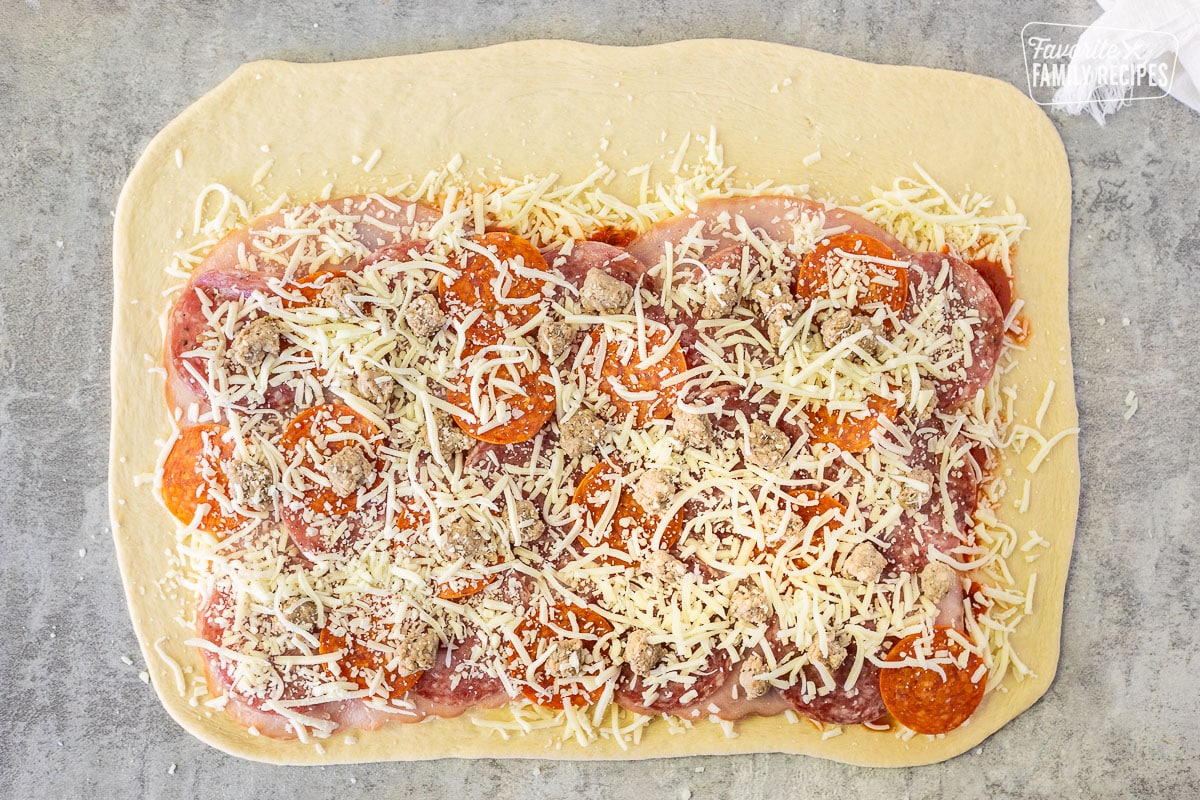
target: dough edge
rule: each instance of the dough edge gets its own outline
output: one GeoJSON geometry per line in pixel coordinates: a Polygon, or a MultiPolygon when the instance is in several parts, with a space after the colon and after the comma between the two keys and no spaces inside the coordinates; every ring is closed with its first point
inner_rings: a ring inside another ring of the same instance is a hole
{"type": "MultiPolygon", "coordinates": [[[[969,188],[1001,199],[1009,195],[1030,221],[1017,255],[1017,290],[1033,327],[1027,351],[1005,381],[1019,390],[1013,420],[1031,425],[1049,379],[1057,384],[1042,429],[1047,435],[1076,426],[1067,309],[1070,179],[1063,143],[1042,111],[1019,91],[999,80],[948,71],[869,64],[800,48],[745,40],[694,40],[642,47],[616,47],[537,39],[482,48],[323,64],[264,61],[245,65],[182,113],[153,139],[127,181],[118,204],[115,229],[110,504],[114,539],[135,630],[158,696],[171,716],[193,735],[228,753],[268,763],[311,764],[463,757],[613,759],[758,752],[802,753],[865,766],[908,766],[937,762],[967,751],[1037,701],[1048,688],[1057,668],[1064,593],[1079,500],[1078,448],[1068,436],[1038,470],[1027,514],[1012,509],[1033,453],[1007,454],[999,469],[1012,471],[1000,518],[1022,530],[1032,528],[1053,544],[1034,565],[1038,574],[1034,616],[1026,619],[1011,642],[1035,675],[1017,683],[1010,674],[965,726],[943,737],[901,739],[852,725],[827,741],[805,720],[790,725],[783,717],[743,719],[731,739],[717,725],[700,723],[685,735],[672,735],[658,722],[627,750],[610,741],[556,746],[553,734],[488,735],[464,717],[355,733],[355,745],[338,733],[316,747],[252,736],[222,713],[191,706],[177,691],[163,651],[180,664],[202,669],[196,650],[183,644],[193,633],[175,623],[179,608],[154,585],[165,574],[164,549],[174,549],[173,520],[136,476],[151,473],[172,426],[163,411],[162,379],[146,369],[161,363],[163,292],[177,282],[162,271],[179,244],[174,230],[189,228],[198,189],[219,182],[260,206],[284,190],[295,203],[311,200],[331,181],[337,195],[381,190],[399,176],[420,176],[461,152],[466,175],[476,168],[511,176],[556,171],[570,182],[592,171],[597,155],[619,171],[650,161],[663,170],[684,133],[705,134],[714,125],[737,180],[808,183],[811,195],[854,203],[920,164],[954,195],[969,188]],[[353,155],[366,160],[377,147],[383,152],[372,174],[352,165],[353,155]],[[275,161],[258,190],[248,184],[269,158],[275,161]],[[822,159],[807,169],[800,160],[819,149],[822,159]],[[600,137],[612,140],[607,152],[598,153],[600,137]]],[[[1009,561],[1017,587],[1028,583],[1031,568],[1017,551],[1009,561]]],[[[620,178],[609,190],[634,197],[635,178],[620,178]]]]}

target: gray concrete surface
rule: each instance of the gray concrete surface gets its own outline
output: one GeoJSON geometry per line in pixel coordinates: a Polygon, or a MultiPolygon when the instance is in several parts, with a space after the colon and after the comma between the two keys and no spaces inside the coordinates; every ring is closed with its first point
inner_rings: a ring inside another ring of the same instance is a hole
{"type": "Polygon", "coordinates": [[[827,0],[702,0],[637,4],[572,0],[301,3],[0,0],[0,604],[6,623],[0,638],[0,797],[329,797],[578,798],[773,797],[1194,797],[1200,794],[1200,735],[1195,717],[1200,656],[1197,520],[1200,452],[1194,350],[1200,303],[1200,117],[1171,100],[1147,101],[1121,111],[1103,129],[1090,119],[1053,115],[1067,145],[1075,180],[1071,304],[1084,477],[1081,517],[1068,591],[1060,672],[1046,698],[975,751],[942,765],[914,770],[876,771],[774,755],[618,764],[482,761],[292,769],[261,766],[227,757],[189,737],[168,718],[138,674],[137,647],[125,610],[108,528],[105,493],[108,422],[111,212],[125,175],[151,136],[176,113],[246,60],[267,57],[311,61],[368,57],[544,36],[633,45],[709,35],[759,38],[807,46],[872,61],[957,68],[1025,85],[1018,31],[1029,20],[1088,23],[1097,11],[1087,0],[1001,2],[986,10],[971,1],[850,3],[827,0]],[[1129,422],[1121,418],[1127,391],[1137,391],[1142,408],[1129,422]]]}

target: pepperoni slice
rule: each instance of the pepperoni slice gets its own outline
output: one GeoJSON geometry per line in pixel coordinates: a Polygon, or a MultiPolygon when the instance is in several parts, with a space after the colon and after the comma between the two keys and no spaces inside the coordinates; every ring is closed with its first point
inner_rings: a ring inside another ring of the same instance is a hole
{"type": "Polygon", "coordinates": [[[419,501],[415,499],[407,503],[403,504],[394,518],[395,527],[402,541],[412,532],[417,531],[421,526],[429,523],[430,516],[425,506],[419,501]]]}
{"type": "Polygon", "coordinates": [[[580,541],[587,546],[597,547],[603,545],[617,552],[600,559],[601,563],[615,564],[628,563],[632,560],[631,549],[636,545],[634,552],[646,552],[653,549],[669,549],[677,543],[682,533],[682,515],[678,513],[668,520],[657,545],[655,541],[656,532],[662,523],[660,516],[646,512],[634,498],[630,487],[623,485],[606,532],[602,533],[596,528],[609,504],[611,493],[621,475],[619,468],[606,461],[596,465],[581,479],[573,495],[573,503],[582,507],[587,532],[580,535],[580,541]]]}
{"type": "Polygon", "coordinates": [[[822,677],[816,667],[807,664],[803,669],[805,679],[784,690],[784,696],[798,712],[818,722],[837,725],[860,724],[879,719],[886,711],[880,692],[880,669],[868,659],[864,661],[853,688],[847,689],[846,684],[854,665],[857,649],[856,642],[851,642],[844,662],[830,673],[833,683],[829,691],[825,691],[822,677]]]}
{"type": "Polygon", "coordinates": [[[682,716],[697,716],[708,713],[703,709],[706,700],[713,696],[726,682],[733,671],[728,655],[722,650],[716,650],[710,654],[703,668],[690,683],[672,682],[653,688],[649,703],[645,698],[648,688],[645,679],[637,675],[626,665],[619,676],[616,697],[620,707],[639,713],[649,715],[666,713],[682,716]],[[689,709],[695,709],[695,714],[684,713],[689,709]]]}
{"type": "Polygon", "coordinates": [[[462,599],[479,593],[492,583],[493,578],[482,578],[456,577],[446,581],[442,581],[437,584],[436,596],[442,599],[453,600],[462,599]]]}
{"type": "MultiPolygon", "coordinates": [[[[292,420],[281,437],[280,446],[288,463],[298,465],[300,469],[319,472],[313,450],[318,451],[324,462],[348,446],[361,446],[362,439],[369,442],[380,433],[374,424],[348,406],[341,404],[322,404],[305,410],[292,420]]],[[[316,484],[303,489],[303,504],[316,513],[335,515],[346,514],[358,508],[359,491],[343,497],[334,492],[332,487],[316,484]]],[[[368,451],[367,455],[376,473],[372,484],[366,490],[374,489],[381,481],[379,460],[368,451]]]]}
{"type": "Polygon", "coordinates": [[[848,412],[843,413],[832,411],[826,406],[820,406],[808,412],[812,437],[814,441],[836,445],[841,449],[853,453],[863,452],[872,446],[871,435],[878,425],[882,416],[894,423],[898,416],[898,408],[891,400],[873,394],[864,401],[869,411],[864,415],[856,416],[848,412]]]}
{"type": "Polygon", "coordinates": [[[882,698],[888,710],[901,724],[918,733],[933,735],[949,732],[963,724],[980,705],[986,688],[986,670],[980,657],[964,648],[959,641],[949,635],[947,627],[936,627],[931,640],[919,633],[911,635],[897,643],[888,654],[887,661],[892,663],[915,659],[919,648],[925,657],[937,661],[928,667],[909,665],[883,669],[880,679],[882,698]]]}
{"type": "Polygon", "coordinates": [[[490,256],[473,250],[466,250],[451,266],[458,274],[451,280],[443,276],[439,282],[439,295],[442,308],[452,320],[460,324],[478,308],[483,312],[468,331],[468,343],[485,346],[504,340],[506,328],[523,326],[539,312],[539,302],[547,286],[546,281],[524,273],[530,270],[545,273],[548,267],[541,253],[527,240],[514,234],[498,231],[486,233],[474,241],[490,256]]]}
{"type": "MultiPolygon", "coordinates": [[[[687,371],[687,361],[677,341],[659,358],[648,365],[640,364],[636,336],[628,336],[611,332],[603,333],[598,329],[589,333],[588,352],[581,365],[580,370],[590,376],[595,375],[595,363],[602,345],[604,350],[600,371],[599,389],[607,396],[614,409],[622,417],[633,412],[636,426],[642,426],[654,419],[663,419],[671,414],[682,386],[678,383],[667,385],[667,381],[687,371]]],[[[648,359],[653,359],[671,338],[664,327],[653,326],[646,329],[646,352],[648,359]]]]}
{"type": "Polygon", "coordinates": [[[289,290],[297,292],[304,297],[303,302],[287,298],[284,299],[284,306],[291,308],[310,305],[317,303],[324,288],[334,280],[341,278],[349,278],[350,272],[343,270],[326,270],[313,273],[297,280],[288,286],[289,290]]]}
{"type": "Polygon", "coordinates": [[[232,458],[234,447],[231,431],[225,426],[214,423],[192,427],[182,431],[170,450],[163,466],[162,498],[169,511],[184,524],[191,525],[201,504],[208,506],[196,525],[202,530],[219,535],[227,532],[245,522],[244,517],[231,510],[225,512],[215,495],[228,496],[228,480],[223,468],[224,463],[232,458]]]}
{"type": "Polygon", "coordinates": [[[823,545],[825,532],[842,527],[836,518],[848,510],[843,504],[827,494],[807,489],[798,489],[789,493],[793,501],[778,500],[778,508],[789,510],[794,520],[791,524],[799,524],[806,529],[814,519],[826,518],[824,522],[814,530],[807,545],[800,539],[787,535],[774,538],[777,531],[769,528],[764,531],[767,537],[765,552],[772,557],[781,552],[791,555],[792,563],[799,569],[805,568],[810,564],[806,554],[819,552],[823,545]]]}
{"type": "MultiPolygon", "coordinates": [[[[516,639],[520,641],[531,662],[535,662],[561,639],[558,630],[576,632],[583,635],[574,638],[582,639],[584,651],[595,651],[595,641],[611,633],[614,628],[602,615],[588,608],[560,603],[548,608],[547,623],[542,622],[535,616],[526,617],[515,629],[516,639]]],[[[544,661],[530,676],[523,659],[514,644],[510,642],[508,672],[513,678],[523,682],[522,693],[533,702],[551,709],[560,709],[568,702],[575,706],[584,706],[595,702],[604,691],[604,683],[590,689],[581,678],[556,678],[550,674],[544,661]]]]}
{"type": "Polygon", "coordinates": [[[327,668],[333,678],[353,681],[361,689],[371,689],[375,674],[382,671],[384,675],[383,684],[390,699],[400,698],[422,677],[422,671],[402,676],[387,667],[392,657],[391,647],[379,648],[378,644],[389,642],[391,626],[372,616],[368,631],[361,634],[347,632],[343,635],[335,634],[329,625],[322,629],[319,636],[318,653],[327,654],[343,651],[338,660],[340,668],[336,673],[332,667],[327,668]]]}
{"type": "Polygon", "coordinates": [[[598,242],[623,248],[627,246],[639,236],[636,231],[629,229],[624,229],[606,225],[592,232],[588,237],[589,241],[598,242]]]}
{"type": "Polygon", "coordinates": [[[475,439],[496,444],[513,444],[533,438],[553,415],[556,407],[556,389],[548,361],[531,348],[522,347],[515,357],[512,349],[498,346],[481,348],[467,360],[466,388],[451,388],[447,390],[447,401],[472,415],[473,419],[465,419],[456,415],[454,420],[462,430],[475,439]],[[477,407],[472,386],[478,389],[479,403],[477,407]]]}
{"type": "Polygon", "coordinates": [[[796,286],[796,296],[803,298],[829,297],[831,286],[855,285],[857,290],[851,307],[869,310],[882,303],[895,312],[903,312],[908,298],[908,268],[878,263],[869,259],[895,259],[895,251],[877,239],[857,233],[841,233],[821,240],[815,249],[804,258],[796,286]]]}

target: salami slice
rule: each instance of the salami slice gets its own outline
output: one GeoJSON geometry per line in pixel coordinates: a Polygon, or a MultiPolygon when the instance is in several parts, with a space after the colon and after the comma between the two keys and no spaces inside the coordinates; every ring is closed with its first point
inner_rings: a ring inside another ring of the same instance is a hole
{"type": "Polygon", "coordinates": [[[980,471],[962,437],[947,442],[947,432],[940,418],[935,416],[917,427],[911,435],[912,451],[907,461],[913,470],[925,470],[936,478],[932,494],[921,508],[906,510],[887,537],[887,545],[883,553],[889,564],[886,574],[891,578],[902,572],[919,572],[928,563],[930,548],[949,555],[965,541],[977,503],[980,471]],[[943,459],[951,453],[964,453],[962,459],[950,464],[943,482],[943,459]]]}
{"type": "MultiPolygon", "coordinates": [[[[505,474],[512,482],[517,500],[526,500],[533,504],[539,515],[543,513],[546,500],[552,485],[557,482],[565,486],[575,485],[583,474],[577,463],[562,475],[555,473],[554,466],[558,452],[559,433],[556,425],[548,425],[533,439],[508,445],[479,442],[466,455],[466,466],[486,481],[505,474]]],[[[560,549],[559,544],[568,533],[567,526],[556,525],[542,518],[540,522],[546,527],[540,536],[531,537],[529,533],[517,538],[521,547],[535,552],[542,558],[548,558],[560,549]]],[[[559,552],[556,557],[566,562],[571,559],[571,554],[559,552]]],[[[500,514],[507,514],[507,508],[500,508],[500,514]]]]}
{"type": "Polygon", "coordinates": [[[434,666],[427,670],[411,690],[411,694],[426,713],[441,717],[457,716],[471,706],[492,707],[508,700],[501,681],[481,666],[471,661],[472,650],[479,645],[479,636],[475,633],[470,633],[461,640],[439,650],[434,666]]]}
{"type": "MultiPolygon", "coordinates": [[[[165,363],[167,374],[167,399],[170,407],[184,409],[194,406],[203,413],[210,408],[209,398],[203,382],[211,380],[210,360],[217,357],[211,347],[206,347],[209,338],[215,336],[204,308],[218,308],[228,302],[245,300],[255,293],[272,294],[265,276],[234,269],[213,269],[194,274],[171,310],[166,334],[165,363]]],[[[263,405],[279,410],[291,407],[295,392],[287,385],[269,386],[263,405]]],[[[190,424],[186,415],[179,423],[190,424]]]]}
{"type": "Polygon", "coordinates": [[[911,317],[930,304],[938,294],[945,300],[938,329],[928,332],[939,337],[951,336],[950,342],[931,355],[935,361],[948,363],[946,374],[934,377],[940,409],[953,410],[972,400],[989,382],[997,367],[1004,331],[1004,314],[994,293],[979,273],[964,262],[952,256],[933,253],[921,253],[910,257],[913,265],[909,278],[909,303],[905,313],[911,317]],[[970,343],[969,365],[960,334],[954,334],[960,323],[970,323],[973,334],[970,343]],[[948,276],[939,289],[939,277],[943,270],[948,270],[948,276]]]}
{"type": "Polygon", "coordinates": [[[539,464],[543,453],[550,456],[557,440],[557,434],[551,429],[545,429],[536,436],[525,441],[509,444],[501,444],[479,441],[465,455],[465,466],[486,475],[504,471],[509,467],[528,468],[539,464]]]}
{"type": "Polygon", "coordinates": [[[961,544],[961,540],[951,532],[947,531],[939,514],[917,516],[906,512],[886,538],[888,543],[882,552],[889,565],[885,572],[885,577],[894,577],[902,572],[917,573],[929,562],[929,552],[930,548],[946,554],[961,544]]]}
{"type": "Polygon", "coordinates": [[[669,682],[662,685],[648,685],[646,680],[634,674],[628,666],[624,667],[618,679],[616,698],[621,707],[639,714],[671,714],[693,718],[705,716],[709,713],[706,702],[727,680],[734,670],[725,652],[716,649],[709,656],[704,667],[691,682],[669,682]]]}
{"type": "Polygon", "coordinates": [[[1003,313],[1006,317],[1013,305],[1014,286],[1011,279],[1001,264],[988,260],[979,259],[968,262],[972,269],[976,271],[992,291],[996,298],[1003,313]]]}
{"type": "Polygon", "coordinates": [[[942,475],[943,459],[949,460],[953,454],[964,454],[949,464],[944,485],[946,499],[943,499],[939,484],[939,491],[935,492],[932,499],[934,503],[943,504],[948,500],[954,511],[954,522],[960,531],[965,531],[969,526],[978,501],[978,491],[982,471],[965,437],[958,436],[948,441],[945,423],[938,416],[918,425],[912,436],[913,450],[908,462],[915,469],[924,469],[936,476],[942,475]]]}
{"type": "MultiPolygon", "coordinates": [[[[547,426],[533,438],[508,445],[479,441],[465,455],[465,466],[485,479],[490,476],[507,474],[518,484],[529,484],[532,477],[532,484],[524,494],[525,498],[540,506],[548,491],[550,481],[555,479],[546,473],[554,459],[558,446],[559,436],[556,426],[547,426]]],[[[561,479],[566,483],[574,482],[572,477],[561,479]]]]}
{"type": "Polygon", "coordinates": [[[723,391],[708,390],[708,395],[721,403],[721,411],[714,418],[714,424],[738,440],[737,446],[743,457],[737,468],[745,467],[745,457],[749,450],[744,430],[739,426],[739,416],[744,417],[747,423],[757,421],[778,429],[786,436],[789,444],[808,435],[801,423],[790,420],[784,414],[772,424],[770,411],[779,403],[779,395],[772,393],[756,399],[755,396],[759,390],[754,387],[747,389],[740,389],[736,387],[724,387],[723,391]]]}
{"type": "Polygon", "coordinates": [[[344,514],[337,515],[314,511],[298,503],[285,502],[280,509],[280,519],[295,545],[308,558],[316,560],[332,555],[349,555],[362,548],[364,542],[369,541],[370,536],[383,528],[385,515],[381,504],[373,503],[344,514]]]}
{"type": "Polygon", "coordinates": [[[839,725],[864,723],[876,720],[886,712],[880,692],[880,669],[869,660],[865,660],[853,688],[846,690],[845,685],[853,668],[857,650],[856,642],[849,645],[845,661],[835,670],[831,671],[832,685],[827,691],[817,668],[807,664],[803,669],[804,680],[783,691],[784,695],[797,711],[819,722],[839,725]]]}
{"type": "MultiPolygon", "coordinates": [[[[765,275],[769,265],[763,254],[739,244],[714,251],[703,259],[701,265],[690,270],[682,269],[675,273],[675,286],[691,283],[700,288],[703,300],[698,308],[676,311],[672,323],[673,327],[681,329],[679,342],[689,368],[694,368],[710,362],[714,354],[720,357],[733,355],[734,346],[716,340],[710,325],[706,337],[703,323],[707,319],[729,319],[735,317],[737,304],[749,302],[739,296],[745,271],[753,271],[755,275],[765,275]]],[[[763,344],[746,334],[738,344],[745,352],[745,359],[764,360],[773,356],[763,344]]],[[[764,341],[770,339],[767,321],[755,306],[753,312],[754,325],[764,341]]]]}
{"type": "MultiPolygon", "coordinates": [[[[267,657],[270,661],[268,687],[251,692],[245,684],[236,678],[236,662],[208,649],[203,650],[211,693],[217,695],[224,694],[235,699],[245,707],[260,712],[268,700],[295,700],[307,697],[309,693],[308,684],[292,667],[275,663],[273,655],[299,655],[301,650],[293,644],[281,652],[267,657]]],[[[215,646],[238,652],[254,649],[252,642],[234,628],[236,612],[231,582],[227,577],[217,581],[209,595],[201,601],[196,618],[196,630],[199,637],[215,646]]],[[[259,615],[256,624],[277,634],[282,630],[277,620],[271,616],[259,615]]]]}
{"type": "Polygon", "coordinates": [[[598,269],[632,286],[637,286],[648,267],[625,249],[608,243],[597,241],[574,241],[569,248],[557,248],[544,253],[545,259],[551,268],[560,271],[563,277],[577,289],[581,288],[589,270],[598,269]]]}

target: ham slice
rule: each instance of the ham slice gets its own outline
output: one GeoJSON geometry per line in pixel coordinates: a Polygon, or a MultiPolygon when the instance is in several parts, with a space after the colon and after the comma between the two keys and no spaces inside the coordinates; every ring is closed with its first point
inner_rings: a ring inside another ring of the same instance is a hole
{"type": "Polygon", "coordinates": [[[387,723],[393,721],[412,723],[423,721],[425,715],[407,695],[399,701],[400,705],[387,710],[361,700],[347,700],[329,704],[328,714],[330,720],[336,723],[340,729],[377,730],[387,723]]]}
{"type": "Polygon", "coordinates": [[[952,627],[961,631],[965,631],[964,600],[964,594],[961,579],[953,581],[949,591],[938,603],[938,612],[933,625],[952,627]]]}
{"type": "MultiPolygon", "coordinates": [[[[253,727],[261,734],[270,738],[291,739],[298,736],[293,724],[286,716],[268,708],[269,702],[266,698],[245,694],[234,684],[232,671],[218,654],[206,649],[202,651],[205,661],[205,673],[211,695],[225,697],[225,712],[246,728],[253,727]]],[[[294,707],[296,712],[308,717],[333,723],[331,730],[343,729],[376,730],[391,720],[418,722],[430,713],[437,713],[439,707],[417,701],[411,692],[395,707],[386,709],[360,699],[325,702],[294,707]]],[[[232,613],[232,601],[227,583],[221,582],[201,605],[197,618],[197,631],[201,637],[215,644],[223,644],[223,633],[232,613]]],[[[285,682],[278,698],[282,703],[310,699],[310,690],[286,669],[276,667],[285,682]]],[[[291,650],[286,654],[295,655],[298,651],[291,650]]]]}
{"type": "MultiPolygon", "coordinates": [[[[216,244],[197,269],[197,274],[213,270],[244,270],[248,267],[257,273],[279,276],[285,273],[284,266],[301,244],[307,246],[305,262],[315,259],[323,269],[352,269],[370,255],[385,248],[414,240],[419,227],[431,225],[442,217],[439,211],[423,204],[371,195],[349,197],[317,202],[286,213],[290,218],[320,228],[323,222],[338,233],[333,237],[312,236],[294,237],[286,231],[284,211],[258,218],[248,225],[229,233],[216,244]],[[346,241],[355,242],[359,247],[346,247],[346,241]]],[[[306,272],[288,277],[304,277],[306,272]]]]}
{"type": "Polygon", "coordinates": [[[891,234],[856,214],[837,208],[828,208],[818,202],[796,198],[775,196],[759,196],[744,198],[713,199],[700,202],[694,212],[659,222],[632,241],[627,249],[635,258],[649,265],[657,264],[663,257],[668,246],[677,248],[699,223],[704,223],[697,237],[708,242],[701,250],[700,257],[740,242],[729,232],[738,233],[732,222],[739,216],[762,236],[776,241],[791,242],[795,224],[804,216],[824,215],[824,229],[842,228],[869,236],[885,243],[898,254],[905,254],[909,251],[891,234]]]}
{"type": "MultiPolygon", "coordinates": [[[[415,704],[410,707],[398,707],[393,710],[386,710],[357,699],[352,699],[295,708],[296,711],[304,716],[333,723],[329,732],[351,729],[370,731],[379,729],[389,722],[395,721],[413,723],[422,721],[429,713],[415,704]]],[[[225,712],[240,725],[248,728],[252,727],[265,737],[276,739],[294,739],[298,737],[294,724],[285,716],[276,712],[255,707],[243,701],[227,687],[223,690],[226,698],[225,712]]]]}
{"type": "Polygon", "coordinates": [[[779,689],[773,687],[765,694],[759,697],[749,697],[739,681],[745,662],[740,662],[721,687],[708,698],[705,704],[710,712],[722,719],[736,721],[752,715],[765,716],[773,716],[791,709],[792,705],[779,689]]]}
{"type": "Polygon", "coordinates": [[[259,709],[241,701],[233,693],[226,691],[225,695],[226,701],[224,709],[226,714],[239,724],[247,728],[253,728],[266,737],[274,739],[297,739],[297,733],[291,721],[279,714],[259,709]]]}

